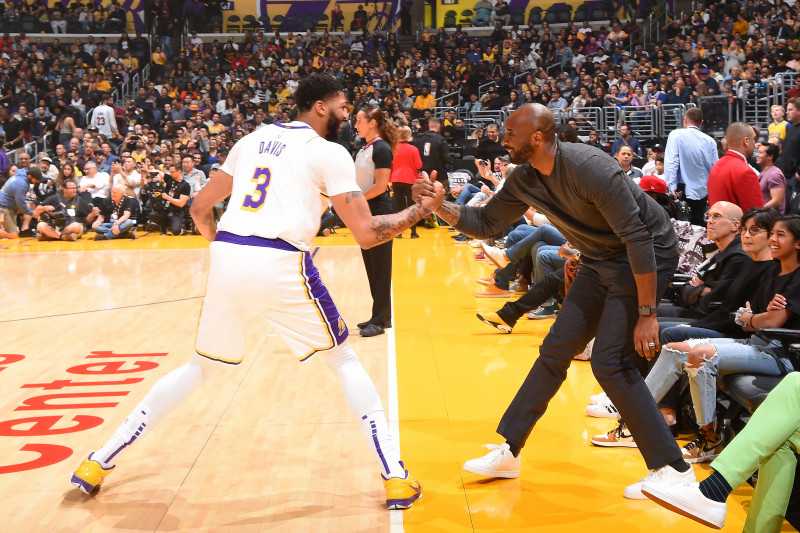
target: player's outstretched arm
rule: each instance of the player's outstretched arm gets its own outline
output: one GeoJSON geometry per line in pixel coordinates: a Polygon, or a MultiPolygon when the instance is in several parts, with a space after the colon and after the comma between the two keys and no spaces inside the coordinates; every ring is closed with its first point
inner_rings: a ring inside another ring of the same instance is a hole
{"type": "Polygon", "coordinates": [[[197,229],[209,242],[215,239],[217,231],[214,215],[214,206],[229,196],[232,190],[232,176],[220,170],[216,170],[212,177],[194,199],[190,209],[190,213],[197,229]]]}
{"type": "MultiPolygon", "coordinates": [[[[505,188],[500,193],[496,194],[483,206],[465,206],[447,202],[436,203],[433,208],[436,213],[449,224],[464,233],[475,238],[485,239],[497,234],[517,220],[526,212],[528,206],[509,194],[504,194],[505,188]]],[[[412,187],[412,200],[426,204],[441,185],[424,175],[421,179],[416,180],[412,187]]]]}
{"type": "Polygon", "coordinates": [[[439,186],[438,194],[426,199],[426,205],[416,204],[398,213],[393,214],[372,216],[367,203],[361,192],[348,192],[331,197],[331,201],[335,210],[347,227],[351,230],[356,241],[362,248],[367,249],[392,239],[433,212],[436,203],[441,202],[444,196],[444,190],[439,186]]]}

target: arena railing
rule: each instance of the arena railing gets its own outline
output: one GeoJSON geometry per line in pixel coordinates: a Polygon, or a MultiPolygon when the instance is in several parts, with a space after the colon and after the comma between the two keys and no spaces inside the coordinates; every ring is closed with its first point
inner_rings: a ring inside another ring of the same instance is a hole
{"type": "Polygon", "coordinates": [[[459,113],[459,106],[438,106],[436,107],[432,107],[431,110],[434,116],[441,119],[446,111],[452,111],[456,112],[457,117],[459,113]]]}
{"type": "Polygon", "coordinates": [[[595,107],[573,107],[573,108],[562,110],[557,118],[557,122],[566,123],[569,119],[574,119],[577,124],[578,136],[587,136],[591,130],[598,130],[598,135],[603,123],[603,108],[595,107]]]}
{"type": "Polygon", "coordinates": [[[497,124],[502,132],[507,118],[507,113],[502,110],[482,110],[480,111],[473,111],[464,119],[467,126],[471,129],[473,129],[477,126],[485,127],[486,125],[493,124],[497,124]]]}
{"type": "Polygon", "coordinates": [[[787,98],[786,94],[788,90],[795,86],[795,81],[800,75],[799,73],[793,72],[782,72],[784,73],[779,73],[774,77],[775,81],[771,88],[773,97],[777,105],[781,105],[785,107],[787,98]]]}
{"type": "Polygon", "coordinates": [[[478,97],[481,98],[488,88],[491,86],[497,87],[497,83],[494,81],[490,81],[490,82],[483,84],[478,87],[478,97]]]}
{"type": "Polygon", "coordinates": [[[772,104],[777,102],[770,87],[775,84],[775,78],[769,78],[755,84],[744,79],[736,83],[736,97],[734,101],[736,120],[745,122],[759,128],[767,128],[771,120],[771,116],[770,109],[772,104]]]}
{"type": "Polygon", "coordinates": [[[462,97],[460,91],[456,91],[444,95],[440,97],[435,99],[432,104],[432,108],[439,108],[441,103],[445,102],[446,100],[454,95],[457,97],[456,107],[460,107],[462,103],[462,97]]]}
{"type": "Polygon", "coordinates": [[[632,131],[632,135],[638,139],[656,139],[659,135],[656,116],[656,106],[646,105],[644,106],[625,106],[621,111],[621,119],[620,123],[628,125],[632,131]]]}
{"type": "Polygon", "coordinates": [[[686,105],[682,104],[663,104],[657,109],[659,110],[658,135],[661,138],[666,139],[671,131],[682,127],[686,109],[686,105]]]}

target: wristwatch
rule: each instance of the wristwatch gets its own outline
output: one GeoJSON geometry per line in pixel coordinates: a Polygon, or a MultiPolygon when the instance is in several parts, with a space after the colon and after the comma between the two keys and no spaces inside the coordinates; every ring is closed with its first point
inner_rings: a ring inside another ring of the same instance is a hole
{"type": "Polygon", "coordinates": [[[647,306],[639,306],[638,308],[638,312],[640,316],[648,316],[655,315],[657,311],[657,307],[647,306]]]}

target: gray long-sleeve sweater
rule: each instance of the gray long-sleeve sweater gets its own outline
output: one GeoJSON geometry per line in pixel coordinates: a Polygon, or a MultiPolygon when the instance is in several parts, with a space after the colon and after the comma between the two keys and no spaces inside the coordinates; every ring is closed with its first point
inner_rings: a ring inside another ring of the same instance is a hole
{"type": "Polygon", "coordinates": [[[506,179],[503,188],[483,207],[464,207],[456,230],[480,238],[485,238],[497,234],[516,220],[530,207],[546,215],[550,222],[586,257],[600,261],[615,259],[626,253],[634,273],[641,274],[656,271],[656,258],[670,258],[678,255],[678,240],[666,211],[629,178],[625,176],[617,161],[596,148],[579,143],[562,143],[558,143],[555,166],[551,175],[545,176],[527,163],[516,167],[506,179]]]}

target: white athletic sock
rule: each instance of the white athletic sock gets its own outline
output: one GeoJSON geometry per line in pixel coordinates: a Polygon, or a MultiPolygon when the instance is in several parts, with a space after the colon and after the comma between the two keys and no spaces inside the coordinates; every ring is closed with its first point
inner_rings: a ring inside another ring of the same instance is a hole
{"type": "Polygon", "coordinates": [[[188,363],[172,371],[160,379],[117,429],[111,438],[103,447],[91,454],[91,458],[106,468],[114,466],[119,453],[139,439],[165,416],[184,401],[187,397],[205,381],[212,377],[221,368],[222,364],[196,354],[188,363]]]}
{"type": "Polygon", "coordinates": [[[400,462],[399,453],[394,444],[388,429],[388,425],[381,401],[374,384],[357,357],[348,341],[342,345],[320,354],[323,360],[339,379],[348,407],[356,418],[360,429],[379,462],[382,474],[385,478],[396,477],[405,477],[405,470],[400,462]]]}

